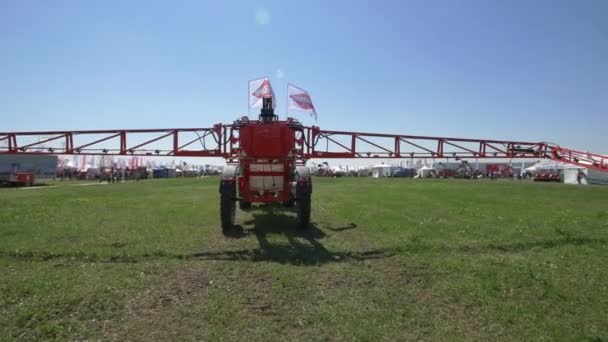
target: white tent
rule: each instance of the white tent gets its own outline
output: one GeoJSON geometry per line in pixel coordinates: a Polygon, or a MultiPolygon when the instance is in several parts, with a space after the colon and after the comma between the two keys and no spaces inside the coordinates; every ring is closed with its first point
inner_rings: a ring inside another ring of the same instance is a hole
{"type": "Polygon", "coordinates": [[[525,170],[522,171],[529,173],[533,173],[535,172],[537,168],[537,164],[533,165],[529,167],[523,169],[525,170]]]}
{"type": "Polygon", "coordinates": [[[563,184],[587,184],[587,169],[583,168],[573,167],[564,167],[562,173],[563,171],[563,184]],[[579,176],[579,173],[583,174],[579,176]],[[580,178],[580,183],[578,182],[580,178]]]}
{"type": "Polygon", "coordinates": [[[524,169],[524,171],[529,173],[533,173],[539,170],[560,170],[564,169],[565,165],[564,164],[552,161],[539,161],[539,162],[531,166],[524,169]]]}
{"type": "Polygon", "coordinates": [[[425,178],[430,177],[430,175],[434,172],[436,172],[436,169],[433,168],[425,165],[425,166],[422,167],[418,169],[417,176],[419,178],[425,178]]]}
{"type": "Polygon", "coordinates": [[[588,184],[603,185],[608,185],[608,172],[585,168],[568,165],[564,165],[562,169],[563,175],[563,182],[566,184],[580,184],[584,185],[588,184]]]}
{"type": "Polygon", "coordinates": [[[392,175],[392,171],[393,167],[391,165],[383,164],[377,164],[372,167],[372,177],[374,178],[385,177],[389,177],[392,175]]]}
{"type": "Polygon", "coordinates": [[[547,161],[543,162],[540,162],[532,166],[525,169],[525,171],[533,174],[536,172],[540,172],[552,170],[559,170],[563,176],[563,182],[566,184],[579,184],[579,179],[580,177],[580,184],[608,184],[608,174],[607,172],[591,170],[586,168],[576,166],[552,161],[547,161]],[[579,177],[579,171],[583,174],[579,177]]]}

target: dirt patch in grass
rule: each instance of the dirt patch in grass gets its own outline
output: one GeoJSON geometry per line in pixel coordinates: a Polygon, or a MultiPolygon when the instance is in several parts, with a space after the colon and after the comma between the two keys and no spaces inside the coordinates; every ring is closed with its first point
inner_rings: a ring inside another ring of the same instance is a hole
{"type": "Polygon", "coordinates": [[[241,294],[240,302],[248,313],[255,315],[261,314],[268,316],[277,316],[282,303],[278,302],[273,299],[271,278],[269,279],[268,275],[259,274],[259,273],[246,272],[241,280],[245,284],[247,284],[247,291],[241,294]]]}
{"type": "Polygon", "coordinates": [[[482,316],[484,307],[468,302],[459,302],[434,286],[446,276],[428,266],[411,261],[405,256],[393,255],[389,257],[367,259],[349,258],[314,266],[296,267],[276,261],[251,258],[232,260],[184,260],[184,264],[160,277],[156,286],[135,294],[126,302],[124,315],[107,326],[104,337],[111,340],[140,339],[164,340],[211,339],[240,340],[246,337],[256,339],[280,336],[288,340],[311,339],[359,339],[374,338],[401,339],[452,336],[482,340],[498,332],[495,328],[486,326],[482,316]]]}
{"type": "MultiPolygon", "coordinates": [[[[136,294],[126,303],[124,316],[113,322],[105,332],[104,338],[115,340],[156,340],[213,339],[217,338],[240,339],[247,335],[261,335],[256,330],[261,321],[272,322],[271,327],[294,328],[289,319],[290,301],[283,296],[277,296],[274,290],[278,278],[263,267],[256,267],[252,262],[222,261],[190,261],[179,268],[168,272],[160,278],[156,286],[136,294]],[[245,331],[249,332],[245,335],[240,335],[245,331]]],[[[280,333],[280,329],[276,329],[274,333],[280,333]]]]}
{"type": "Polygon", "coordinates": [[[123,316],[110,324],[104,333],[104,338],[116,340],[143,339],[169,339],[179,337],[174,330],[177,308],[182,307],[187,307],[199,302],[207,293],[209,288],[213,286],[212,278],[204,264],[193,264],[185,267],[169,271],[161,277],[158,285],[134,294],[125,304],[125,312],[123,316]]]}

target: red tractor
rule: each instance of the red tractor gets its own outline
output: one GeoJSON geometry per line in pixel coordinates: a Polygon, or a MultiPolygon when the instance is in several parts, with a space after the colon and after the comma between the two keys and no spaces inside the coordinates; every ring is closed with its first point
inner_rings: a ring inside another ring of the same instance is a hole
{"type": "Polygon", "coordinates": [[[258,120],[253,121],[244,117],[230,125],[230,155],[227,159],[227,165],[223,171],[219,190],[220,194],[220,213],[222,230],[226,234],[233,228],[237,201],[242,210],[250,209],[253,203],[276,203],[288,208],[295,206],[300,228],[305,229],[309,226],[311,209],[312,180],[305,164],[306,160],[302,146],[305,142],[304,127],[296,119],[289,118],[285,121],[278,120],[278,116],[274,114],[271,97],[263,98],[263,107],[258,120]]]}

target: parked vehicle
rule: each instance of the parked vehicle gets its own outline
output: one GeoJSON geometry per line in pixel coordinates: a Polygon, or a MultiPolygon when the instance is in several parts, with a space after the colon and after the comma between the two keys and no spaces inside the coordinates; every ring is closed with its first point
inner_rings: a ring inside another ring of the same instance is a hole
{"type": "Polygon", "coordinates": [[[13,172],[9,173],[0,173],[0,184],[4,185],[15,186],[30,186],[34,185],[35,177],[34,173],[28,172],[13,172]]]}

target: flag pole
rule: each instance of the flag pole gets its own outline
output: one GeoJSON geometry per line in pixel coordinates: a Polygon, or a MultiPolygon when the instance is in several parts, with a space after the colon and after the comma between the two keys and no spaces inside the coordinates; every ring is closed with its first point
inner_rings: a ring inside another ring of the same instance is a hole
{"type": "Polygon", "coordinates": [[[289,117],[288,112],[289,95],[289,84],[287,81],[286,88],[286,110],[285,115],[287,119],[289,117]]]}
{"type": "Polygon", "coordinates": [[[247,97],[248,111],[248,115],[246,116],[250,116],[251,114],[251,106],[250,102],[251,90],[251,82],[255,80],[256,79],[250,79],[248,82],[247,93],[247,97]]]}
{"type": "Polygon", "coordinates": [[[296,88],[298,88],[289,82],[287,82],[287,91],[286,96],[287,100],[286,105],[286,109],[288,112],[289,108],[289,87],[291,86],[296,88]]]}
{"type": "Polygon", "coordinates": [[[247,115],[249,118],[250,114],[250,100],[249,95],[250,97],[250,90],[251,80],[248,81],[247,90],[247,97],[248,111],[248,115],[247,115]]]}
{"type": "MultiPolygon", "coordinates": [[[[263,76],[265,77],[261,77],[249,80],[248,89],[248,115],[251,115],[251,94],[252,96],[251,89],[251,83],[255,81],[266,80],[267,80],[272,93],[274,94],[270,82],[270,78],[267,76],[263,76]]],[[[273,104],[273,106],[275,105],[277,104],[273,104]]]]}

